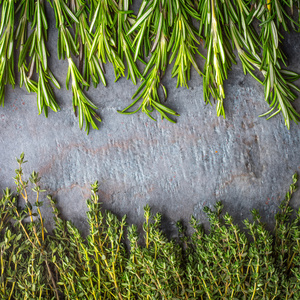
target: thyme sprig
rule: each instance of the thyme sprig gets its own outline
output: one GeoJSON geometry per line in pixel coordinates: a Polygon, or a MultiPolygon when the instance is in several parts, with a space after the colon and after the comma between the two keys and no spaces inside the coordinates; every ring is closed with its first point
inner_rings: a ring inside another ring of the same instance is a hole
{"type": "Polygon", "coordinates": [[[120,219],[109,211],[103,209],[98,197],[99,185],[97,181],[91,185],[91,195],[87,202],[87,219],[89,226],[89,233],[85,238],[71,222],[62,219],[54,198],[49,195],[47,198],[53,210],[55,226],[52,234],[47,233],[42,212],[42,190],[38,173],[33,172],[27,181],[23,173],[24,154],[18,160],[18,166],[15,178],[16,192],[6,189],[0,199],[0,296],[5,299],[162,299],[298,299],[300,295],[300,241],[300,209],[294,214],[289,202],[297,189],[297,173],[293,176],[291,185],[275,216],[275,225],[273,230],[267,230],[257,209],[252,210],[252,221],[246,219],[244,223],[245,231],[233,222],[233,217],[228,213],[223,213],[223,203],[217,202],[213,208],[204,207],[211,227],[207,233],[196,218],[191,218],[192,235],[187,235],[187,229],[182,222],[177,222],[178,236],[172,240],[168,239],[161,228],[162,215],[158,213],[153,215],[148,204],[144,208],[144,222],[139,232],[137,225],[126,226],[126,216],[120,219]],[[126,245],[124,234],[128,231],[128,245],[126,245]]]}
{"type": "MultiPolygon", "coordinates": [[[[40,299],[49,297],[59,299],[59,296],[53,274],[49,264],[48,255],[46,249],[46,230],[44,226],[44,222],[40,208],[43,204],[40,201],[40,194],[46,191],[41,189],[39,184],[40,178],[37,172],[33,172],[28,180],[24,180],[22,166],[25,162],[23,153],[17,161],[20,167],[16,171],[16,175],[14,179],[16,184],[17,196],[21,197],[25,203],[24,209],[18,209],[16,198],[12,194],[9,189],[6,190],[5,197],[5,202],[8,207],[8,212],[11,218],[15,219],[15,225],[20,235],[12,235],[10,228],[6,231],[9,242],[13,242],[17,243],[13,248],[14,252],[8,264],[8,272],[9,276],[5,278],[6,282],[4,292],[5,292],[7,283],[11,286],[8,299],[13,299],[17,297],[25,299],[31,298],[35,299],[38,298],[40,299]],[[31,203],[31,196],[28,188],[29,180],[33,186],[31,189],[35,195],[34,204],[37,212],[33,212],[33,206],[31,203]],[[27,217],[30,223],[24,221],[27,217]]],[[[1,254],[1,260],[3,259],[1,254]]]]}

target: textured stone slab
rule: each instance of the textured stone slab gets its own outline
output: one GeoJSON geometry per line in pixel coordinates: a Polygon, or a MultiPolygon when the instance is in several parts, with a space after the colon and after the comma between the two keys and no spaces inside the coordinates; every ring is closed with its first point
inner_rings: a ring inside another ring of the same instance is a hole
{"type": "MultiPolygon", "coordinates": [[[[99,131],[91,131],[89,137],[78,129],[78,121],[73,114],[71,92],[64,88],[55,91],[61,110],[57,113],[50,112],[48,119],[37,115],[36,96],[18,88],[7,92],[5,107],[0,109],[0,149],[0,188],[13,185],[14,170],[16,166],[15,157],[25,151],[27,162],[25,172],[38,171],[42,177],[42,185],[58,199],[58,203],[64,216],[74,221],[81,229],[85,228],[85,200],[89,195],[89,184],[96,180],[101,182],[100,198],[105,207],[119,214],[128,214],[129,222],[141,223],[143,216],[143,206],[148,203],[157,211],[164,213],[163,224],[167,230],[172,230],[174,221],[181,219],[188,221],[192,214],[204,220],[202,210],[205,205],[213,206],[216,201],[221,200],[238,221],[250,216],[250,209],[259,208],[265,222],[271,222],[276,209],[290,183],[292,174],[300,168],[300,127],[292,124],[290,131],[285,128],[283,119],[279,116],[268,121],[257,116],[267,110],[262,86],[249,76],[245,76],[239,64],[230,73],[226,86],[226,120],[217,117],[214,108],[205,105],[203,100],[202,79],[193,71],[189,89],[176,88],[176,79],[170,79],[170,68],[164,79],[168,92],[168,105],[181,114],[176,125],[161,120],[154,122],[141,113],[129,116],[119,115],[116,110],[123,108],[131,103],[130,99],[135,89],[134,85],[123,77],[115,84],[112,66],[106,66],[108,87],[91,88],[88,93],[94,103],[100,107],[99,112],[103,119],[99,131]]],[[[53,16],[48,8],[51,23],[49,35],[50,64],[60,83],[64,85],[67,69],[67,63],[56,58],[56,31],[54,27],[53,16]]],[[[285,41],[285,49],[289,56],[291,69],[300,72],[298,56],[300,45],[300,35],[292,32],[285,41]]],[[[50,207],[44,206],[48,226],[51,219],[50,207]]],[[[295,206],[299,205],[299,192],[293,200],[295,206]]]]}

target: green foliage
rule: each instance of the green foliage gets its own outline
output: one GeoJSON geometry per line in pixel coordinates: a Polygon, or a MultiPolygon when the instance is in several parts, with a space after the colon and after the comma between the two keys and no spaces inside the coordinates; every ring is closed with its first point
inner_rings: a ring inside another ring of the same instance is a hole
{"type": "Polygon", "coordinates": [[[77,2],[70,8],[71,4],[70,1],[57,0],[53,0],[52,5],[54,9],[56,21],[56,25],[58,32],[57,50],[59,59],[63,58],[67,58],[68,64],[68,69],[66,81],[66,87],[69,88],[69,81],[71,80],[72,91],[73,97],[72,102],[75,115],[78,113],[79,121],[79,128],[82,129],[85,120],[85,130],[88,135],[91,126],[95,129],[99,129],[95,121],[102,121],[95,111],[96,107],[85,94],[83,88],[89,86],[88,82],[84,79],[83,75],[75,64],[72,54],[82,56],[82,50],[79,46],[78,41],[78,36],[76,33],[75,40],[72,34],[72,26],[75,22],[76,30],[82,32],[81,39],[82,44],[86,47],[89,37],[86,31],[88,30],[85,15],[86,6],[84,1],[79,3],[77,2]]]}
{"type": "Polygon", "coordinates": [[[21,75],[20,82],[20,87],[24,84],[28,92],[33,92],[37,93],[37,106],[40,115],[43,110],[46,117],[48,116],[48,107],[57,112],[60,108],[56,102],[54,93],[50,83],[51,81],[60,90],[60,85],[49,68],[47,57],[49,54],[46,48],[47,34],[48,26],[45,11],[45,5],[43,0],[38,0],[34,1],[30,0],[20,1],[18,10],[21,9],[20,20],[16,33],[16,37],[20,51],[18,66],[21,75]],[[32,78],[34,70],[35,68],[38,75],[38,79],[36,83],[32,78]],[[28,24],[30,21],[31,23],[32,33],[27,38],[28,24]],[[26,60],[27,55],[31,57],[29,68],[27,67],[26,60]]]}
{"type": "Polygon", "coordinates": [[[142,75],[143,82],[132,97],[132,99],[136,98],[130,105],[123,110],[118,112],[125,114],[133,114],[140,110],[153,120],[157,120],[150,114],[155,110],[159,112],[162,119],[165,118],[170,121],[175,122],[167,116],[167,114],[178,115],[176,112],[162,104],[161,103],[158,92],[159,87],[162,88],[165,98],[167,97],[167,92],[161,81],[161,80],[165,73],[168,62],[169,44],[169,39],[171,27],[173,24],[173,8],[170,1],[143,1],[136,20],[134,24],[127,33],[128,35],[138,30],[133,43],[135,46],[135,61],[139,53],[145,53],[145,56],[151,56],[142,75]],[[142,99],[141,103],[137,109],[131,113],[127,110],[137,103],[137,102],[142,99]]]}
{"type": "MultiPolygon", "coordinates": [[[[245,74],[249,74],[264,86],[265,100],[270,107],[268,111],[260,115],[270,118],[281,112],[288,130],[292,121],[298,124],[300,117],[293,104],[300,90],[294,83],[300,75],[287,69],[287,59],[281,48],[283,41],[282,31],[294,30],[299,32],[299,3],[295,1],[263,0],[254,1],[240,0],[143,0],[136,16],[131,9],[132,0],[48,0],[54,12],[58,32],[57,53],[59,59],[67,59],[68,65],[66,83],[67,89],[71,80],[73,98],[72,102],[75,115],[78,116],[80,130],[84,124],[87,134],[92,126],[96,130],[101,119],[96,111],[97,107],[87,96],[86,91],[92,83],[95,88],[101,82],[106,87],[105,64],[110,62],[113,66],[116,80],[126,75],[134,85],[140,84],[132,98],[133,102],[118,113],[131,114],[141,111],[156,122],[156,113],[163,119],[175,123],[174,117],[179,116],[178,112],[166,106],[167,92],[163,80],[169,64],[173,64],[171,73],[171,77],[177,77],[177,87],[182,86],[188,88],[192,67],[203,80],[203,97],[206,104],[212,104],[211,97],[216,103],[217,115],[225,117],[224,102],[226,96],[224,86],[225,81],[228,77],[231,66],[240,60],[245,74]],[[204,68],[200,71],[199,58],[204,60],[204,68]],[[145,65],[142,71],[137,61],[145,65]],[[205,49],[201,49],[201,43],[205,49]]],[[[7,85],[15,86],[14,61],[14,45],[19,49],[18,68],[20,75],[20,86],[25,85],[26,89],[37,94],[37,104],[39,115],[43,111],[47,118],[49,108],[56,112],[60,109],[55,99],[54,86],[59,89],[60,85],[48,66],[48,52],[46,48],[48,25],[44,0],[0,0],[2,7],[0,26],[0,105],[4,105],[4,92],[7,85]]]]}
{"type": "Polygon", "coordinates": [[[14,0],[8,0],[3,2],[1,14],[0,33],[0,105],[4,106],[4,102],[5,86],[10,83],[14,88],[15,83],[14,60],[14,25],[15,17],[14,0]]]}
{"type": "Polygon", "coordinates": [[[295,214],[289,205],[292,195],[296,191],[297,175],[293,175],[293,182],[275,217],[275,227],[271,232],[266,229],[257,210],[252,211],[253,221],[244,220],[246,232],[233,222],[233,218],[227,213],[223,214],[223,205],[218,201],[213,209],[205,208],[211,229],[207,233],[193,216],[190,222],[193,232],[191,236],[187,234],[187,229],[181,222],[177,222],[178,238],[170,241],[161,230],[161,214],[153,215],[148,204],[144,209],[143,238],[135,225],[126,226],[126,214],[121,220],[109,211],[103,211],[97,195],[99,186],[98,181],[91,185],[91,197],[87,201],[87,219],[90,230],[85,238],[72,223],[61,218],[55,200],[51,196],[47,197],[53,210],[55,226],[52,234],[47,233],[41,211],[40,193],[44,192],[39,185],[40,179],[38,173],[33,172],[28,181],[24,180],[22,166],[25,162],[23,153],[17,161],[19,165],[15,175],[16,193],[6,188],[0,201],[0,299],[168,299],[300,299],[300,209],[295,214]],[[24,201],[22,208],[17,204],[20,200],[24,201]]]}

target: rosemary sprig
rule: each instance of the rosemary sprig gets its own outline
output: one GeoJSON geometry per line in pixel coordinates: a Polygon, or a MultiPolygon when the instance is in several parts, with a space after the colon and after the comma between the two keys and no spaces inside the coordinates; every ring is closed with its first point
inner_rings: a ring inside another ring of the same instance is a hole
{"type": "Polygon", "coordinates": [[[8,83],[14,87],[15,83],[14,64],[14,55],[13,51],[14,45],[14,28],[15,10],[14,6],[15,2],[14,0],[2,0],[2,7],[0,29],[0,82],[0,105],[4,106],[4,101],[5,87],[8,83]]]}
{"type": "MultiPolygon", "coordinates": [[[[75,15],[77,11],[79,23],[75,23],[75,44],[79,44],[79,70],[82,74],[82,65],[84,69],[83,72],[83,77],[88,84],[92,80],[94,87],[97,87],[100,81],[100,79],[105,87],[107,85],[104,74],[105,72],[102,62],[98,58],[95,52],[91,52],[92,42],[93,44],[93,38],[89,31],[89,26],[87,18],[87,12],[88,8],[85,1],[77,0],[72,1],[74,7],[72,10],[75,15]]],[[[85,87],[88,89],[88,86],[85,87]]]]}
{"type": "MultiPolygon", "coordinates": [[[[260,34],[263,51],[261,66],[261,69],[265,71],[265,78],[264,82],[265,88],[265,98],[271,107],[269,111],[263,115],[269,114],[277,108],[276,112],[272,114],[269,118],[275,115],[281,111],[288,129],[290,128],[290,121],[292,120],[297,123],[299,121],[300,114],[296,112],[296,111],[292,105],[292,101],[296,100],[296,96],[290,89],[300,90],[288,80],[290,76],[286,77],[286,71],[282,72],[280,62],[285,63],[286,58],[280,48],[280,44],[282,36],[279,31],[278,27],[281,22],[286,29],[286,25],[282,14],[283,9],[280,5],[278,0],[274,0],[274,3],[272,3],[262,9],[262,13],[257,16],[261,20],[261,24],[262,29],[260,34]],[[273,20],[274,16],[279,21],[273,20]]],[[[296,76],[295,80],[300,77],[296,76]]]]}
{"type": "Polygon", "coordinates": [[[296,98],[291,89],[299,90],[292,82],[300,77],[294,72],[281,69],[280,62],[284,62],[285,57],[279,46],[282,37],[277,27],[274,17],[276,17],[277,9],[271,17],[269,9],[271,9],[271,4],[265,6],[260,2],[256,8],[251,10],[243,0],[238,0],[234,2],[236,9],[231,5],[230,24],[230,29],[233,43],[237,49],[239,57],[242,63],[245,75],[247,72],[265,87],[265,99],[272,108],[261,117],[270,114],[274,109],[279,108],[276,112],[267,118],[269,119],[281,111],[285,119],[286,126],[290,128],[290,120],[294,120],[297,123],[299,116],[291,104],[296,98]],[[255,17],[260,20],[262,29],[259,38],[252,24],[255,17]],[[252,72],[256,69],[260,70],[264,78],[263,82],[252,72]],[[262,55],[260,55],[260,48],[262,48],[262,55]]]}
{"type": "MultiPolygon", "coordinates": [[[[25,61],[28,54],[31,58],[28,73],[21,78],[20,85],[24,82],[26,87],[29,92],[33,91],[37,93],[37,106],[40,115],[43,110],[46,117],[48,116],[48,108],[50,108],[56,112],[60,109],[55,99],[53,89],[50,84],[50,80],[59,90],[60,86],[50,69],[48,65],[48,61],[47,57],[49,54],[46,48],[47,34],[48,25],[46,17],[44,0],[36,0],[34,3],[34,9],[33,20],[31,26],[32,32],[23,46],[23,36],[27,34],[22,34],[20,52],[18,67],[23,70],[22,73],[27,69],[25,61]],[[31,80],[34,68],[35,68],[38,75],[37,84],[31,80]]],[[[26,13],[27,2],[24,11],[24,17],[26,13]]],[[[27,28],[24,25],[25,33],[27,28]]]]}
{"type": "Polygon", "coordinates": [[[255,79],[262,84],[264,83],[252,72],[256,69],[260,70],[261,61],[260,54],[259,56],[261,47],[258,34],[252,24],[255,13],[251,13],[247,3],[243,0],[235,0],[232,6],[231,2],[228,2],[229,18],[229,23],[231,38],[234,46],[236,47],[238,55],[243,67],[244,74],[248,73],[255,79]]]}
{"type": "MultiPolygon", "coordinates": [[[[77,11],[75,15],[63,0],[53,0],[53,4],[56,20],[56,26],[58,29],[58,40],[57,44],[58,50],[58,58],[61,59],[66,57],[68,62],[68,71],[66,81],[66,87],[69,88],[69,81],[71,80],[73,97],[72,102],[74,111],[77,116],[77,110],[78,108],[79,124],[79,128],[82,129],[85,120],[85,130],[88,135],[90,128],[90,124],[94,129],[98,129],[95,120],[101,122],[100,118],[94,110],[98,108],[87,98],[83,91],[83,86],[88,86],[88,83],[84,79],[82,75],[79,71],[70,53],[77,55],[79,54],[78,48],[78,44],[76,44],[70,31],[73,22],[80,23],[76,15],[77,11]]],[[[79,9],[78,14],[82,13],[79,9]]]]}
{"type": "Polygon", "coordinates": [[[89,55],[89,60],[96,51],[96,53],[101,62],[105,64],[107,61],[113,64],[116,80],[117,81],[120,77],[124,75],[125,66],[118,54],[117,47],[116,35],[115,22],[117,21],[117,17],[116,13],[118,10],[118,5],[116,1],[110,0],[91,0],[90,7],[91,5],[91,10],[90,15],[92,18],[90,26],[90,32],[93,36],[93,41],[89,55]]]}
{"type": "MultiPolygon", "coordinates": [[[[29,22],[32,22],[34,13],[34,0],[26,0],[20,2],[18,8],[16,9],[16,13],[20,10],[20,15],[18,25],[15,34],[15,38],[17,41],[17,48],[19,48],[20,55],[19,58],[18,69],[20,73],[20,88],[24,84],[28,92],[37,92],[37,83],[33,80],[27,76],[28,70],[27,63],[25,58],[26,54],[26,51],[24,51],[24,46],[28,39],[28,26],[29,22]],[[25,55],[23,59],[21,57],[21,53],[24,53],[25,55]],[[22,60],[22,63],[19,61],[22,60]]],[[[30,41],[28,44],[29,45],[30,41]]]]}
{"type": "Polygon", "coordinates": [[[228,3],[217,0],[200,0],[198,11],[199,9],[201,19],[200,24],[199,35],[204,35],[205,41],[205,45],[207,48],[207,53],[203,81],[203,85],[204,99],[206,103],[210,103],[210,94],[217,102],[216,110],[218,116],[222,115],[225,119],[225,113],[223,103],[225,97],[225,93],[223,85],[224,80],[227,79],[228,71],[231,67],[231,63],[235,63],[235,58],[232,47],[230,43],[230,31],[227,25],[229,22],[229,14],[227,4],[228,3]]]}
{"type": "Polygon", "coordinates": [[[137,98],[127,107],[119,112],[123,114],[133,114],[140,110],[148,115],[147,116],[156,121],[152,116],[151,113],[155,110],[159,112],[162,119],[164,118],[174,123],[175,121],[171,119],[168,115],[180,116],[175,111],[167,107],[161,103],[158,93],[158,88],[161,87],[163,91],[165,99],[167,98],[167,93],[166,89],[161,82],[161,79],[166,71],[167,63],[170,28],[173,24],[173,11],[171,1],[154,1],[144,0],[140,8],[136,21],[127,34],[132,34],[136,29],[138,31],[132,45],[135,45],[135,54],[134,59],[136,61],[143,48],[146,56],[151,52],[151,57],[148,62],[146,67],[142,75],[143,82],[132,97],[132,99],[137,98]],[[137,103],[141,99],[143,99],[139,107],[134,112],[127,112],[131,107],[137,103]]]}
{"type": "MultiPolygon", "coordinates": [[[[135,17],[132,13],[134,12],[129,10],[129,6],[132,2],[132,0],[128,1],[124,0],[119,0],[117,13],[118,21],[118,25],[117,29],[118,35],[118,55],[122,61],[126,60],[128,71],[127,79],[131,78],[131,79],[135,86],[137,82],[137,78],[141,78],[141,75],[136,64],[133,56],[134,50],[133,44],[134,36],[133,34],[127,36],[127,33],[132,25],[135,21],[135,17]]],[[[140,56],[136,57],[144,63],[144,62],[140,56]]]]}
{"type": "Polygon", "coordinates": [[[199,43],[196,30],[192,24],[192,17],[196,20],[200,20],[199,15],[194,7],[193,2],[189,0],[176,0],[172,6],[174,10],[173,14],[175,16],[173,28],[168,48],[168,53],[172,47],[172,54],[169,61],[170,64],[175,60],[172,72],[172,77],[177,76],[177,86],[184,86],[188,88],[188,82],[190,79],[191,64],[193,66],[199,75],[203,75],[196,63],[195,58],[195,53],[198,53],[201,57],[205,59],[205,57],[199,52],[197,48],[199,43]]]}

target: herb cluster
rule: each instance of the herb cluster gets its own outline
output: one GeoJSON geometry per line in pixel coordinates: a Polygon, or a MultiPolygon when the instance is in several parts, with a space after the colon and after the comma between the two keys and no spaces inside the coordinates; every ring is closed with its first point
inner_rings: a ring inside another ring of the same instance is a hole
{"type": "MultiPolygon", "coordinates": [[[[48,0],[55,14],[56,26],[58,31],[57,54],[59,59],[67,59],[68,65],[66,83],[67,89],[71,80],[74,113],[78,116],[80,129],[84,123],[87,134],[91,126],[97,130],[101,119],[96,111],[97,107],[85,94],[91,83],[95,88],[101,82],[106,87],[105,69],[104,65],[108,62],[113,65],[116,80],[125,75],[136,85],[140,81],[140,85],[132,97],[133,103],[119,112],[123,114],[133,114],[140,110],[155,121],[155,111],[163,119],[173,122],[178,113],[164,104],[168,93],[162,81],[168,65],[173,63],[172,77],[177,77],[177,86],[188,87],[192,66],[203,79],[203,98],[206,103],[216,102],[217,115],[225,116],[224,104],[225,98],[224,82],[227,78],[231,65],[237,63],[237,57],[243,65],[244,74],[248,73],[264,86],[265,98],[271,109],[261,115],[271,117],[281,112],[288,129],[291,121],[298,123],[300,116],[293,106],[293,101],[297,98],[295,91],[300,91],[293,82],[300,78],[298,74],[290,70],[285,69],[287,60],[280,46],[283,41],[282,30],[287,31],[291,29],[299,31],[299,16],[298,1],[262,0],[253,1],[241,0],[142,0],[137,16],[130,8],[133,0],[48,0]],[[204,59],[204,70],[199,69],[199,59],[204,59]],[[141,62],[144,66],[143,70],[137,61],[141,62]],[[130,110],[138,103],[137,109],[130,110]],[[205,51],[199,45],[204,44],[205,51]]],[[[20,75],[20,86],[25,85],[26,89],[37,94],[37,104],[39,115],[43,111],[47,118],[49,108],[56,112],[60,109],[56,101],[54,86],[59,89],[60,85],[48,65],[47,37],[48,25],[45,7],[45,0],[0,0],[2,7],[0,26],[0,104],[4,105],[5,86],[9,84],[15,87],[14,58],[14,47],[19,48],[18,68],[20,75]]]]}
{"type": "Polygon", "coordinates": [[[22,165],[25,161],[23,153],[18,161],[19,166],[15,175],[16,194],[6,188],[0,201],[0,299],[168,299],[299,299],[300,295],[300,209],[292,216],[293,211],[289,205],[292,194],[296,191],[297,175],[293,175],[293,182],[275,217],[276,223],[273,231],[268,231],[263,223],[257,210],[252,211],[253,221],[244,220],[246,232],[234,223],[230,215],[222,212],[223,206],[219,201],[213,210],[205,208],[210,224],[210,229],[208,233],[193,216],[190,222],[194,234],[189,235],[182,223],[178,222],[178,238],[170,241],[161,230],[161,214],[152,215],[149,205],[144,208],[143,238],[135,225],[127,226],[125,215],[121,220],[109,211],[103,211],[97,195],[99,186],[97,181],[91,185],[91,197],[87,201],[88,210],[87,215],[90,232],[85,238],[72,223],[61,218],[55,201],[51,196],[47,197],[53,210],[55,228],[52,235],[47,233],[41,211],[40,195],[43,191],[39,184],[40,179],[37,173],[33,172],[28,181],[24,179],[22,165]],[[18,206],[18,200],[23,200],[22,207],[18,206]]]}

